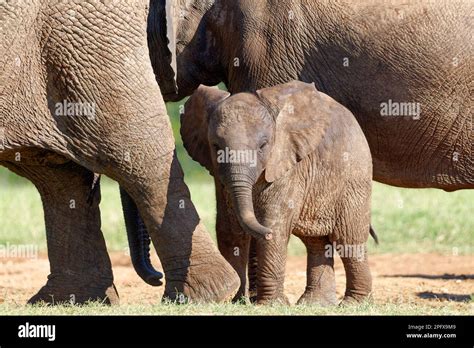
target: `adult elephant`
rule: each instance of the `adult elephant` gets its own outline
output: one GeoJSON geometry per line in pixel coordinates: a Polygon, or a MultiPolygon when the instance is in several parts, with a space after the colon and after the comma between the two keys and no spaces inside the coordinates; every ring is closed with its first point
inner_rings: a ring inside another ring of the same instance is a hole
{"type": "Polygon", "coordinates": [[[165,28],[157,22],[164,5],[164,0],[152,0],[152,9],[148,29],[152,61],[165,101],[176,101],[192,93],[200,84],[213,85],[223,81],[231,93],[256,90],[295,79],[315,83],[318,90],[328,94],[347,107],[355,114],[369,142],[374,162],[374,179],[390,185],[415,188],[434,187],[451,191],[474,187],[474,166],[472,125],[473,53],[473,28],[471,16],[474,10],[474,2],[467,0],[441,1],[305,1],[242,0],[238,1],[175,1],[175,15],[177,66],[177,94],[172,80],[173,74],[170,65],[161,63],[171,60],[171,55],[160,42],[165,28]]]}
{"type": "MultiPolygon", "coordinates": [[[[410,188],[438,188],[450,191],[474,187],[474,167],[472,123],[473,63],[472,16],[474,4],[471,0],[431,1],[371,1],[250,0],[174,1],[175,15],[171,31],[177,35],[170,43],[176,43],[177,87],[174,82],[171,64],[173,54],[161,45],[166,28],[157,21],[164,9],[165,0],[152,0],[148,33],[151,58],[165,101],[176,101],[192,93],[200,84],[213,85],[223,81],[231,93],[253,91],[295,79],[315,83],[316,87],[350,109],[360,124],[368,141],[373,159],[374,180],[391,185],[410,188]]],[[[226,229],[238,229],[226,212],[222,187],[216,182],[218,209],[217,234],[221,251],[229,245],[245,248],[226,229]]],[[[242,259],[224,253],[243,279],[247,253],[242,259]]],[[[249,278],[254,280],[255,261],[251,261],[249,278]]]]}
{"type": "Polygon", "coordinates": [[[148,236],[136,217],[141,215],[162,263],[166,279],[165,297],[173,299],[182,294],[196,301],[222,300],[232,295],[238,287],[238,277],[214,246],[193,205],[175,154],[174,141],[162,97],[156,83],[148,56],[146,33],[147,2],[140,0],[118,2],[93,0],[86,2],[62,1],[21,0],[1,3],[2,53],[0,128],[0,164],[31,180],[39,190],[44,208],[51,273],[46,284],[30,301],[60,302],[73,300],[78,303],[98,299],[111,303],[118,301],[109,258],[100,228],[100,191],[95,173],[105,174],[120,183],[132,255],[137,272],[150,284],[160,285],[162,275],[152,269],[148,257],[148,236]]]}

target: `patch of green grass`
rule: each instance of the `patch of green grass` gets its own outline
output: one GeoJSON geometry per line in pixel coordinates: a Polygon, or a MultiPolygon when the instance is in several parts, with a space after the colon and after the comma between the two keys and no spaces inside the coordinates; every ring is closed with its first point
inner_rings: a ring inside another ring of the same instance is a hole
{"type": "Polygon", "coordinates": [[[5,168],[0,166],[0,244],[20,244],[24,243],[31,244],[42,244],[45,240],[45,231],[42,205],[39,194],[35,187],[27,180],[17,176],[10,172],[5,168]]]}
{"type": "Polygon", "coordinates": [[[373,191],[372,206],[372,222],[380,238],[380,245],[376,248],[378,252],[389,252],[393,249],[408,253],[417,253],[436,252],[458,254],[472,254],[474,250],[474,199],[474,190],[465,190],[448,193],[441,190],[431,189],[402,189],[375,183],[373,191]]]}
{"type": "Polygon", "coordinates": [[[244,304],[189,304],[183,305],[167,304],[128,305],[108,306],[97,303],[91,303],[80,306],[65,305],[61,306],[27,305],[0,304],[0,312],[4,315],[102,315],[106,316],[113,315],[167,315],[171,316],[180,315],[249,315],[253,316],[264,315],[389,315],[469,315],[469,306],[462,307],[452,302],[445,302],[442,307],[434,307],[421,305],[417,303],[402,304],[398,303],[375,304],[365,303],[341,307],[322,307],[314,305],[303,305],[293,306],[277,305],[259,306],[244,304]]]}
{"type": "MultiPolygon", "coordinates": [[[[380,243],[377,247],[370,238],[369,243],[370,253],[428,253],[432,252],[447,253],[472,254],[474,243],[474,218],[473,209],[474,191],[461,191],[449,193],[439,190],[426,189],[422,190],[402,189],[374,183],[372,206],[372,222],[378,234],[380,243]]],[[[42,206],[39,195],[32,184],[20,178],[11,179],[13,174],[8,174],[5,169],[0,168],[0,190],[3,198],[0,202],[0,214],[2,218],[0,226],[0,243],[19,244],[23,243],[40,245],[40,249],[46,249],[42,206]]],[[[127,247],[127,242],[118,188],[117,184],[104,176],[101,187],[102,193],[101,211],[102,215],[102,227],[109,250],[122,250],[127,247]]],[[[214,185],[211,177],[203,171],[197,180],[186,173],[185,179],[190,189],[192,199],[205,225],[213,236],[215,228],[215,201],[214,185]]],[[[305,248],[298,238],[292,237],[290,241],[289,255],[300,255],[305,253],[305,248]]]]}

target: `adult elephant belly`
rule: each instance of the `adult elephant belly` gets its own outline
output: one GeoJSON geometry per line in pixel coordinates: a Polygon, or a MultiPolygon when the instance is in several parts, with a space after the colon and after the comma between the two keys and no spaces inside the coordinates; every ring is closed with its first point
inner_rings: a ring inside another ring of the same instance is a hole
{"type": "Polygon", "coordinates": [[[264,58],[258,53],[264,50],[257,44],[246,44],[246,59],[239,69],[245,71],[244,78],[238,74],[229,80],[229,89],[233,92],[256,89],[294,79],[315,83],[316,87],[350,109],[357,119],[367,138],[373,157],[374,179],[387,184],[410,188],[434,187],[450,191],[474,187],[474,169],[472,147],[474,141],[472,131],[472,106],[473,60],[472,27],[466,15],[473,6],[464,1],[465,11],[456,10],[450,2],[429,3],[425,2],[394,3],[390,5],[385,2],[348,2],[346,7],[331,8],[331,4],[323,2],[312,5],[300,13],[302,26],[267,25],[265,32],[272,29],[272,38],[286,37],[287,41],[274,39],[264,48],[267,52],[264,58]]]}
{"type": "MultiPolygon", "coordinates": [[[[467,115],[467,106],[457,112],[453,110],[440,111],[436,110],[425,110],[426,115],[422,112],[420,116],[381,116],[371,112],[366,113],[362,110],[356,113],[358,120],[372,119],[363,128],[373,155],[374,180],[391,185],[410,188],[423,188],[432,187],[444,189],[448,191],[470,188],[474,188],[474,170],[472,152],[473,137],[471,129],[472,125],[467,115]]],[[[393,106],[395,111],[398,106],[393,106]]]]}
{"type": "MultiPolygon", "coordinates": [[[[406,9],[404,21],[394,17],[382,21],[361,16],[352,18],[347,29],[343,24],[340,37],[325,39],[315,32],[313,48],[304,52],[303,64],[296,77],[306,82],[314,81],[318,89],[330,95],[351,110],[356,117],[367,138],[373,157],[374,179],[390,185],[412,188],[434,187],[450,191],[474,187],[474,163],[472,145],[474,141],[472,130],[472,93],[473,77],[472,42],[469,38],[470,32],[462,14],[456,14],[452,22],[445,19],[434,21],[440,16],[437,10],[433,10],[417,21],[410,21],[411,12],[406,9]],[[453,33],[450,40],[445,33],[453,33]]],[[[373,11],[369,15],[374,16],[378,11],[373,11]]],[[[413,9],[413,17],[418,12],[413,9]]]]}
{"type": "MultiPolygon", "coordinates": [[[[317,52],[333,52],[332,59],[314,58],[318,54],[309,53],[301,70],[279,75],[278,79],[297,79],[307,82],[314,82],[317,89],[329,95],[348,108],[356,117],[368,141],[373,159],[374,180],[390,185],[408,188],[439,188],[447,191],[474,188],[474,163],[472,123],[472,103],[469,88],[472,84],[472,63],[467,60],[457,66],[452,65],[451,57],[431,62],[432,66],[420,66],[412,62],[419,62],[427,52],[419,47],[416,56],[405,47],[388,53],[382,48],[375,49],[369,45],[355,57],[341,46],[336,47],[318,47],[317,52]],[[341,57],[350,57],[348,66],[343,66],[341,57]]],[[[233,93],[260,88],[272,84],[267,75],[228,87],[233,93]]],[[[431,51],[430,56],[437,56],[431,51]]]]}
{"type": "Polygon", "coordinates": [[[369,77],[352,88],[358,95],[348,94],[336,98],[353,112],[360,124],[368,141],[373,158],[374,180],[391,185],[410,188],[421,188],[434,187],[450,191],[474,187],[474,162],[472,148],[474,141],[472,131],[472,117],[466,88],[462,86],[453,87],[441,86],[437,89],[425,89],[421,86],[400,86],[404,84],[402,79],[394,75],[385,77],[383,81],[374,83],[375,78],[369,77]]]}

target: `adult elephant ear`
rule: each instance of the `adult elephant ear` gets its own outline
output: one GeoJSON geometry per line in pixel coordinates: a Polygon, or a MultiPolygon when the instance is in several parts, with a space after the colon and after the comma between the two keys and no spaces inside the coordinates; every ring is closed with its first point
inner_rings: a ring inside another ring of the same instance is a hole
{"type": "Polygon", "coordinates": [[[298,81],[293,81],[288,83],[258,90],[256,94],[265,105],[270,109],[275,121],[275,132],[274,145],[267,163],[265,171],[265,180],[271,183],[283,175],[316,149],[323,137],[329,125],[332,112],[338,112],[334,109],[337,104],[331,97],[317,91],[314,85],[298,81]]]}
{"type": "Polygon", "coordinates": [[[208,141],[208,122],[210,116],[217,106],[217,105],[230,96],[230,93],[221,90],[216,87],[211,87],[200,85],[197,89],[184,105],[184,113],[181,114],[181,127],[180,131],[184,146],[192,158],[206,168],[213,176],[213,168],[210,150],[210,145],[208,141]]]}
{"type": "Polygon", "coordinates": [[[177,92],[177,86],[176,82],[177,78],[176,48],[177,23],[178,23],[177,17],[178,13],[177,5],[176,0],[166,0],[166,5],[165,9],[166,13],[166,34],[168,41],[168,48],[171,54],[171,67],[174,73],[175,79],[175,89],[177,92]]]}

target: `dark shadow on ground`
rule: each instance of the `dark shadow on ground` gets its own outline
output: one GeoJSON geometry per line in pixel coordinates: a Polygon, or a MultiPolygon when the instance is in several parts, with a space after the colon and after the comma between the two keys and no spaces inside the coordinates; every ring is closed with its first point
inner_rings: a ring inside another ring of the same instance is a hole
{"type": "Polygon", "coordinates": [[[471,295],[457,294],[442,293],[426,292],[418,292],[417,296],[423,299],[428,299],[432,300],[433,299],[446,300],[458,302],[467,302],[471,301],[471,295]]]}
{"type": "Polygon", "coordinates": [[[430,279],[437,280],[435,279],[452,280],[466,280],[470,279],[470,280],[474,279],[474,275],[472,274],[448,274],[446,273],[442,275],[438,275],[416,274],[404,274],[388,275],[384,275],[381,277],[394,278],[417,278],[430,279]]]}

